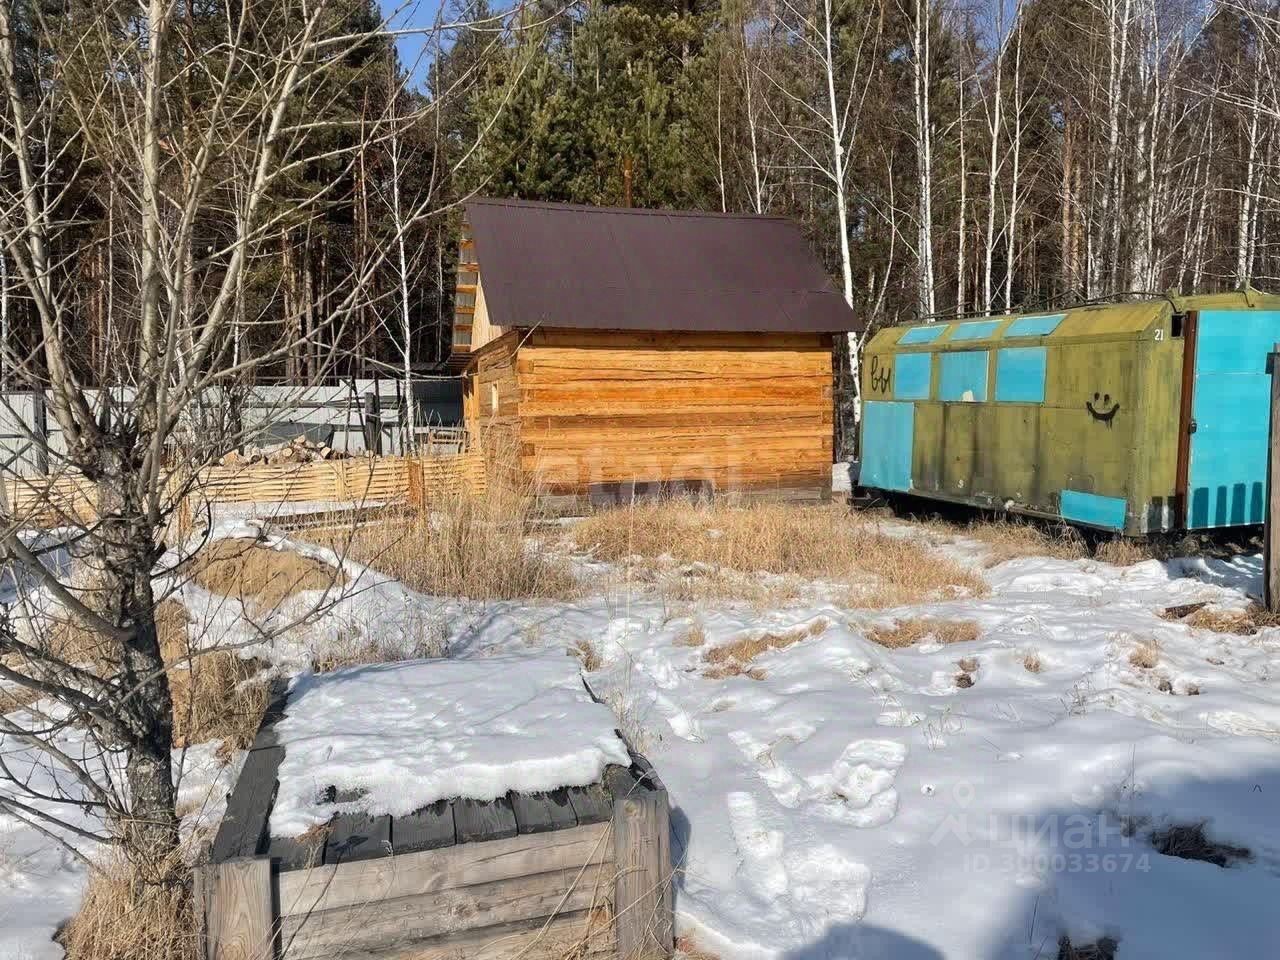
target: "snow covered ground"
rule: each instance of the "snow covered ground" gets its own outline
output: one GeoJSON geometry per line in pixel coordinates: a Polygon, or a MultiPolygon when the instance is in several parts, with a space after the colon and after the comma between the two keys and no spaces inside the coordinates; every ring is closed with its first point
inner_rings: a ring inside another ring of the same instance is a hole
{"type": "Polygon", "coordinates": [[[280,786],[271,817],[271,836],[297,836],[341,813],[360,811],[402,817],[440,799],[463,797],[487,802],[513,791],[527,793],[596,783],[609,763],[628,765],[631,760],[609,709],[590,698],[574,662],[562,654],[545,653],[466,660],[422,660],[351,667],[328,674],[299,676],[291,686],[288,713],[274,728],[286,754],[278,774],[280,786]],[[341,794],[360,794],[350,802],[317,802],[322,791],[331,785],[341,794]]]}
{"type": "MultiPolygon", "coordinates": [[[[759,615],[743,610],[701,608],[693,615],[707,638],[704,647],[684,646],[690,618],[668,619],[663,604],[632,597],[619,617],[617,596],[568,608],[512,608],[486,622],[472,646],[500,648],[531,632],[563,642],[595,637],[606,663],[590,682],[625,698],[648,737],[646,749],[670,789],[683,868],[676,898],[680,931],[723,958],[1054,958],[1064,932],[1078,945],[1106,935],[1118,940],[1123,959],[1280,955],[1280,919],[1266,905],[1280,893],[1280,630],[1245,638],[1195,629],[1157,617],[1166,606],[1206,600],[1240,608],[1260,575],[1257,556],[1232,561],[1149,561],[1124,569],[1093,561],[1015,560],[986,571],[990,597],[883,611],[848,611],[830,605],[798,606],[759,615]],[[754,660],[764,677],[705,678],[705,651],[755,631],[784,632],[827,621],[825,632],[754,660]],[[1227,868],[1155,854],[1147,835],[1165,825],[1202,823],[1209,837],[1251,849],[1253,861],[1227,868]],[[916,616],[977,621],[981,634],[975,642],[887,649],[866,639],[870,627],[916,616]],[[1129,656],[1151,640],[1159,646],[1155,667],[1135,666],[1129,656]],[[975,658],[972,688],[957,688],[958,660],[975,658]]],[[[979,563],[982,547],[962,541],[948,551],[979,563]]]]}
{"type": "MultiPolygon", "coordinates": [[[[1280,915],[1270,909],[1280,890],[1280,628],[1245,637],[1216,633],[1158,617],[1170,605],[1205,601],[1240,609],[1259,588],[1261,559],[1148,561],[1124,569],[1091,560],[1018,559],[987,569],[985,546],[957,539],[939,548],[984,572],[989,596],[880,611],[852,610],[814,598],[764,612],[728,603],[671,604],[615,576],[606,591],[572,603],[510,602],[479,606],[424,597],[348,563],[355,589],[301,639],[278,645],[271,659],[295,673],[319,644],[335,643],[355,625],[372,632],[395,631],[400,618],[431,617],[447,635],[453,659],[441,668],[509,674],[512,657],[542,660],[587,643],[600,658],[590,686],[624,714],[623,727],[654,762],[672,794],[678,932],[723,960],[1053,959],[1063,933],[1079,944],[1110,936],[1123,960],[1280,955],[1280,915]],[[1151,835],[1171,825],[1202,824],[1207,838],[1250,849],[1251,858],[1226,867],[1156,853],[1151,835]],[[974,621],[979,635],[970,642],[885,648],[867,637],[876,628],[916,617],[974,621]],[[756,657],[753,674],[707,677],[708,651],[766,631],[799,640],[756,657]]],[[[80,868],[24,826],[0,817],[0,957],[57,957],[47,935],[75,906],[80,868]]],[[[194,593],[183,598],[206,621],[236,630],[236,602],[194,593]]]]}

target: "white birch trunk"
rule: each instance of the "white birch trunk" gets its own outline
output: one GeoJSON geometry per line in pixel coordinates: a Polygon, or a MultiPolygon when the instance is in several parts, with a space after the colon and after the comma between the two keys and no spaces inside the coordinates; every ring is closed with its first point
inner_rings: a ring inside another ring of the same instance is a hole
{"type": "Polygon", "coordinates": [[[917,162],[920,181],[918,188],[918,305],[922,316],[931,317],[936,313],[934,278],[932,199],[932,142],[930,96],[929,8],[926,0],[915,0],[915,10],[913,72],[917,135],[917,162]]]}
{"type": "Polygon", "coordinates": [[[1246,135],[1246,164],[1245,177],[1239,209],[1238,222],[1236,278],[1238,285],[1242,287],[1250,282],[1253,256],[1252,239],[1255,229],[1256,207],[1255,199],[1257,191],[1256,180],[1259,124],[1261,109],[1261,69],[1254,72],[1253,96],[1249,108],[1249,117],[1246,135]]]}
{"type": "Polygon", "coordinates": [[[1017,269],[1018,216],[1019,212],[1023,110],[1021,62],[1022,26],[1022,5],[1020,0],[1015,9],[1016,22],[1014,37],[1016,45],[1014,69],[1014,120],[1012,170],[1012,177],[1010,193],[1010,209],[1008,222],[1006,246],[1007,251],[1004,290],[1004,309],[1012,312],[1013,306],[1012,292],[1014,275],[1017,269]]]}
{"type": "Polygon", "coordinates": [[[983,282],[983,295],[982,308],[984,313],[989,314],[993,311],[993,274],[998,177],[1002,164],[1003,89],[1003,67],[1006,45],[1004,30],[1003,3],[997,11],[997,25],[998,43],[994,67],[994,82],[993,101],[988,128],[990,144],[988,171],[987,217],[983,282]]]}

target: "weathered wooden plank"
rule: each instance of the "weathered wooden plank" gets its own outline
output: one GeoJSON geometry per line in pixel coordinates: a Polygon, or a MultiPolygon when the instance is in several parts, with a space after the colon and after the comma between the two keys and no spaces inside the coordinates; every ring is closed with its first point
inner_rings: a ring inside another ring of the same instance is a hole
{"type": "Polygon", "coordinates": [[[572,806],[579,825],[584,825],[610,822],[612,815],[612,799],[600,783],[582,787],[567,788],[567,795],[572,806]]]}
{"type": "Polygon", "coordinates": [[[228,804],[211,849],[210,860],[215,863],[234,858],[257,856],[267,843],[270,810],[274,802],[277,786],[276,774],[284,755],[284,748],[279,746],[274,725],[284,714],[288,693],[288,681],[278,677],[271,685],[268,704],[254,741],[228,800],[228,804]]]}
{"type": "Polygon", "coordinates": [[[313,839],[305,840],[270,836],[266,846],[265,855],[272,863],[276,871],[287,871],[313,868],[323,864],[326,839],[324,832],[317,832],[313,839]]]}
{"type": "Polygon", "coordinates": [[[604,784],[614,803],[610,816],[616,815],[616,801],[631,796],[642,789],[640,782],[631,770],[619,765],[611,765],[606,768],[604,779],[604,784]]]}
{"type": "Polygon", "coordinates": [[[393,818],[391,829],[391,837],[394,853],[398,856],[409,853],[451,846],[456,842],[456,834],[452,801],[441,800],[404,817],[393,818]]]}
{"type": "Polygon", "coordinates": [[[530,874],[612,862],[614,854],[607,822],[538,834],[529,834],[483,843],[467,843],[388,858],[335,864],[279,875],[279,912],[282,917],[340,908],[370,901],[416,896],[477,883],[497,882],[530,874]]]}
{"type": "Polygon", "coordinates": [[[539,416],[525,415],[521,426],[528,436],[573,436],[605,430],[630,430],[674,428],[690,435],[711,435],[729,428],[769,428],[779,430],[809,427],[822,421],[824,416],[830,416],[830,404],[805,408],[793,408],[769,413],[747,410],[737,406],[717,412],[699,411],[699,421],[690,423],[687,415],[679,412],[613,411],[606,415],[559,414],[539,416]]]}
{"type": "Polygon", "coordinates": [[[630,958],[669,957],[673,949],[673,923],[668,798],[665,790],[641,788],[616,799],[613,825],[616,863],[615,906],[619,955],[630,958]]]}
{"type": "Polygon", "coordinates": [[[307,960],[346,955],[348,950],[362,948],[403,949],[425,938],[452,935],[482,927],[587,910],[611,902],[614,873],[611,865],[545,872],[389,900],[368,900],[348,907],[288,917],[281,921],[282,960],[307,960]]]}
{"type": "Polygon", "coordinates": [[[647,758],[637,752],[628,743],[628,751],[631,757],[633,767],[632,772],[637,775],[650,789],[659,790],[666,790],[665,785],[660,778],[656,770],[647,758]]]}
{"type": "Polygon", "coordinates": [[[284,748],[272,745],[263,747],[255,746],[249,751],[230,797],[211,850],[210,859],[215,863],[243,857],[256,857],[266,840],[269,813],[276,789],[276,774],[284,755],[284,748]]]}
{"type": "Polygon", "coordinates": [[[392,851],[391,842],[391,817],[384,815],[373,817],[363,814],[344,814],[334,819],[325,848],[325,863],[336,864],[390,856],[392,851]]]}
{"type": "Polygon", "coordinates": [[[508,838],[516,835],[518,830],[510,799],[504,796],[492,801],[484,802],[467,799],[459,799],[454,802],[454,811],[456,834],[459,843],[483,841],[508,838]]]}
{"type": "Polygon", "coordinates": [[[193,884],[201,960],[270,960],[273,954],[273,926],[270,861],[264,858],[245,858],[198,866],[195,870],[193,884]]]}
{"type": "Polygon", "coordinates": [[[576,816],[565,789],[561,788],[550,792],[542,792],[529,794],[513,793],[510,798],[516,820],[518,832],[522,834],[540,833],[572,827],[577,824],[576,816]]]}
{"type": "Polygon", "coordinates": [[[484,960],[562,960],[567,957],[583,960],[598,957],[617,958],[616,939],[610,910],[600,908],[483,927],[472,931],[411,941],[390,951],[376,944],[365,947],[346,945],[341,954],[342,960],[484,960]]]}

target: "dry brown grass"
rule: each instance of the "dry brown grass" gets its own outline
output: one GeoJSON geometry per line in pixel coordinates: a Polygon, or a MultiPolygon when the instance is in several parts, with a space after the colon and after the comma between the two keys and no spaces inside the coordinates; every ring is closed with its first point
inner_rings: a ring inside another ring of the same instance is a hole
{"type": "Polygon", "coordinates": [[[595,644],[590,639],[584,638],[577,641],[570,649],[570,654],[577,657],[585,671],[592,672],[599,670],[603,665],[603,660],[595,644]]]}
{"type": "Polygon", "coordinates": [[[688,647],[700,647],[704,645],[706,641],[705,632],[701,623],[695,622],[688,627],[675,641],[677,645],[688,647]]]}
{"type": "Polygon", "coordinates": [[[81,907],[62,930],[59,938],[69,960],[195,960],[197,953],[196,926],[192,898],[187,882],[188,870],[179,856],[163,864],[136,865],[119,856],[114,856],[91,872],[81,907]]]}
{"type": "Polygon", "coordinates": [[[703,949],[691,937],[683,936],[676,939],[675,945],[676,951],[676,960],[722,960],[719,956],[703,949]]]}
{"type": "Polygon", "coordinates": [[[979,662],[977,658],[972,656],[968,656],[960,659],[957,664],[961,670],[967,673],[973,673],[977,671],[979,667],[979,662]]]}
{"type": "Polygon", "coordinates": [[[41,693],[15,685],[0,687],[0,716],[28,707],[41,698],[41,693]]]}
{"type": "Polygon", "coordinates": [[[450,648],[447,620],[406,609],[392,629],[371,635],[353,626],[339,630],[336,641],[323,640],[313,646],[310,657],[312,670],[317,673],[327,673],[353,666],[402,661],[408,659],[447,657],[450,648]]]}
{"type": "Polygon", "coordinates": [[[622,686],[609,689],[603,696],[603,702],[613,711],[618,722],[618,730],[632,749],[642,754],[647,754],[661,740],[661,736],[655,733],[649,724],[650,703],[646,697],[637,696],[629,681],[622,686]]]}
{"type": "Polygon", "coordinates": [[[969,620],[941,620],[930,618],[911,618],[894,622],[893,626],[872,628],[867,635],[870,640],[882,646],[893,649],[906,648],[931,637],[935,642],[945,644],[971,642],[978,639],[980,631],[977,623],[969,620]]]}
{"type": "Polygon", "coordinates": [[[1130,566],[1152,558],[1153,554],[1149,546],[1129,539],[1117,537],[1099,544],[1096,549],[1094,555],[1096,559],[1117,566],[1130,566]]]}
{"type": "Polygon", "coordinates": [[[917,602],[933,598],[985,594],[987,587],[978,574],[941,555],[917,539],[884,534],[873,518],[850,513],[846,508],[771,504],[736,505],[724,502],[697,503],[687,500],[668,500],[600,511],[585,518],[571,530],[575,545],[602,560],[620,562],[642,556],[652,562],[664,555],[683,565],[705,565],[705,569],[682,570],[679,581],[663,585],[690,594],[689,600],[710,597],[753,600],[762,587],[783,598],[804,589],[804,580],[820,580],[847,585],[851,606],[873,608],[917,602]],[[761,585],[760,572],[771,574],[782,580],[761,585]]]}
{"type": "Polygon", "coordinates": [[[1224,868],[1239,862],[1248,862],[1254,857],[1248,848],[1211,840],[1206,837],[1204,830],[1206,824],[1202,822],[1173,826],[1151,833],[1149,840],[1158,853],[1168,856],[1211,863],[1224,868]]]}
{"type": "MultiPolygon", "coordinates": [[[[155,609],[157,632],[173,699],[174,745],[180,747],[221,739],[227,749],[245,749],[251,744],[267,705],[268,693],[262,661],[241,659],[234,651],[201,652],[189,634],[190,617],[183,603],[171,597],[163,599],[155,609]]],[[[118,642],[85,628],[72,618],[61,615],[51,618],[46,629],[46,639],[53,653],[71,662],[81,664],[100,676],[111,676],[118,668],[121,654],[118,642]]]]}
{"type": "Polygon", "coordinates": [[[1023,654],[1021,663],[1026,671],[1035,674],[1041,673],[1043,665],[1038,653],[1031,651],[1023,654]]]}
{"type": "Polygon", "coordinates": [[[1153,639],[1147,639],[1140,642],[1138,646],[1130,653],[1129,662],[1134,666],[1143,669],[1153,669],[1159,661],[1159,643],[1153,639]]]}
{"type": "Polygon", "coordinates": [[[991,553],[988,563],[993,566],[1010,560],[1028,557],[1046,557],[1068,560],[1081,559],[1088,556],[1087,546],[1079,537],[1054,535],[1042,527],[1029,522],[1003,518],[991,520],[976,520],[964,526],[933,522],[947,532],[979,540],[990,548],[991,553]]]}
{"type": "Polygon", "coordinates": [[[389,521],[306,532],[307,537],[348,558],[395,578],[416,591],[441,596],[466,597],[477,601],[526,598],[573,599],[580,591],[570,563],[545,545],[526,538],[534,507],[533,498],[495,483],[483,498],[460,493],[435,500],[427,510],[409,513],[389,521]]]}
{"type": "Polygon", "coordinates": [[[253,610],[264,613],[276,610],[284,600],[301,592],[340,589],[347,581],[342,571],[328,564],[287,549],[276,550],[248,538],[232,538],[214,541],[199,552],[191,563],[190,576],[197,584],[213,593],[242,599],[253,610]]]}
{"type": "Polygon", "coordinates": [[[227,650],[197,656],[189,669],[171,667],[168,671],[173,703],[175,746],[181,747],[214,740],[223,740],[223,750],[244,750],[252,744],[268,703],[268,684],[261,676],[264,665],[261,661],[242,659],[227,650]]]}
{"type": "Polygon", "coordinates": [[[1190,627],[1233,635],[1254,635],[1264,628],[1280,626],[1280,615],[1270,613],[1255,603],[1243,611],[1218,608],[1202,602],[1169,607],[1158,614],[1164,620],[1182,623],[1190,627]]]}
{"type": "Polygon", "coordinates": [[[973,677],[968,673],[961,672],[955,677],[954,681],[957,688],[965,689],[973,687],[975,682],[973,677]]]}
{"type": "Polygon", "coordinates": [[[745,675],[758,680],[767,676],[762,669],[752,667],[752,661],[766,651],[784,649],[803,640],[819,636],[828,629],[829,623],[823,619],[818,619],[806,626],[779,633],[770,632],[746,634],[728,643],[710,648],[703,655],[703,660],[708,666],[703,672],[703,676],[712,679],[719,679],[730,676],[745,675]]]}
{"type": "Polygon", "coordinates": [[[182,747],[213,740],[222,740],[224,749],[247,749],[253,741],[268,704],[268,684],[263,673],[266,664],[256,659],[242,659],[235,652],[224,650],[202,653],[192,644],[188,629],[189,615],[182,603],[170,598],[160,604],[156,612],[162,655],[166,663],[173,704],[175,746],[182,747]]]}

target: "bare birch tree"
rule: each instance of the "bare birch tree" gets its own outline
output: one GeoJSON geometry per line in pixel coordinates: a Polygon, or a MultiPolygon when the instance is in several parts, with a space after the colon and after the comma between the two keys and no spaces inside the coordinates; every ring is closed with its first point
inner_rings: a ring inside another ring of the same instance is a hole
{"type": "MultiPolygon", "coordinates": [[[[370,280],[390,250],[357,262],[338,296],[325,303],[325,316],[299,334],[266,329],[244,303],[246,274],[275,262],[282,223],[305,223],[330,202],[365,144],[388,137],[389,117],[374,117],[358,137],[334,111],[333,73],[352,58],[362,61],[391,42],[385,30],[347,27],[351,5],[337,0],[250,0],[227,7],[203,25],[219,36],[194,65],[180,55],[178,5],[168,0],[107,0],[62,8],[0,4],[0,167],[15,173],[0,182],[0,242],[17,276],[16,289],[39,323],[38,348],[29,356],[3,346],[17,378],[45,392],[63,442],[53,473],[90,483],[93,502],[86,512],[67,507],[51,478],[0,477],[0,559],[68,613],[76,628],[98,638],[103,654],[95,668],[62,657],[55,640],[11,619],[0,633],[0,679],[58,704],[58,722],[47,725],[0,718],[0,735],[18,740],[80,786],[64,803],[104,817],[92,838],[121,840],[131,855],[165,860],[179,841],[172,758],[172,698],[157,631],[157,565],[172,546],[170,516],[206,466],[246,440],[242,428],[225,414],[228,391],[304,346],[322,369],[333,361],[337,332],[373,295],[370,280]],[[133,302],[117,305],[115,374],[123,389],[95,391],[70,356],[78,317],[74,262],[92,242],[81,228],[79,203],[105,189],[114,199],[115,235],[133,302]],[[31,514],[7,499],[14,489],[37,493],[39,511],[56,513],[66,524],[58,542],[73,552],[84,577],[49,562],[30,536],[31,514]],[[309,196],[288,188],[295,172],[323,162],[339,173],[309,196]],[[74,754],[63,749],[61,735],[74,727],[95,747],[74,754]],[[180,102],[173,92],[179,78],[199,87],[200,96],[180,102]],[[57,64],[39,83],[30,83],[32,60],[57,64]],[[43,132],[55,123],[67,136],[50,152],[43,132]],[[252,352],[238,346],[242,323],[258,333],[252,352]]],[[[57,836],[85,834],[8,769],[0,807],[57,836]]],[[[396,233],[439,212],[447,201],[435,193],[401,209],[396,233]]],[[[496,17],[487,27],[500,31],[508,20],[496,17]]]]}
{"type": "MultiPolygon", "coordinates": [[[[760,68],[774,97],[764,97],[774,135],[784,141],[796,157],[792,172],[811,179],[815,187],[827,196],[833,209],[843,297],[850,307],[854,306],[853,267],[850,242],[850,152],[857,139],[869,84],[869,67],[879,48],[883,24],[873,11],[853,20],[857,30],[852,40],[838,36],[840,17],[851,10],[851,0],[820,0],[813,9],[792,0],[779,0],[776,24],[805,66],[799,75],[814,85],[808,88],[796,88],[789,76],[780,76],[760,68]]],[[[847,334],[850,372],[855,391],[855,412],[859,401],[858,366],[861,344],[858,334],[847,334]]]]}

